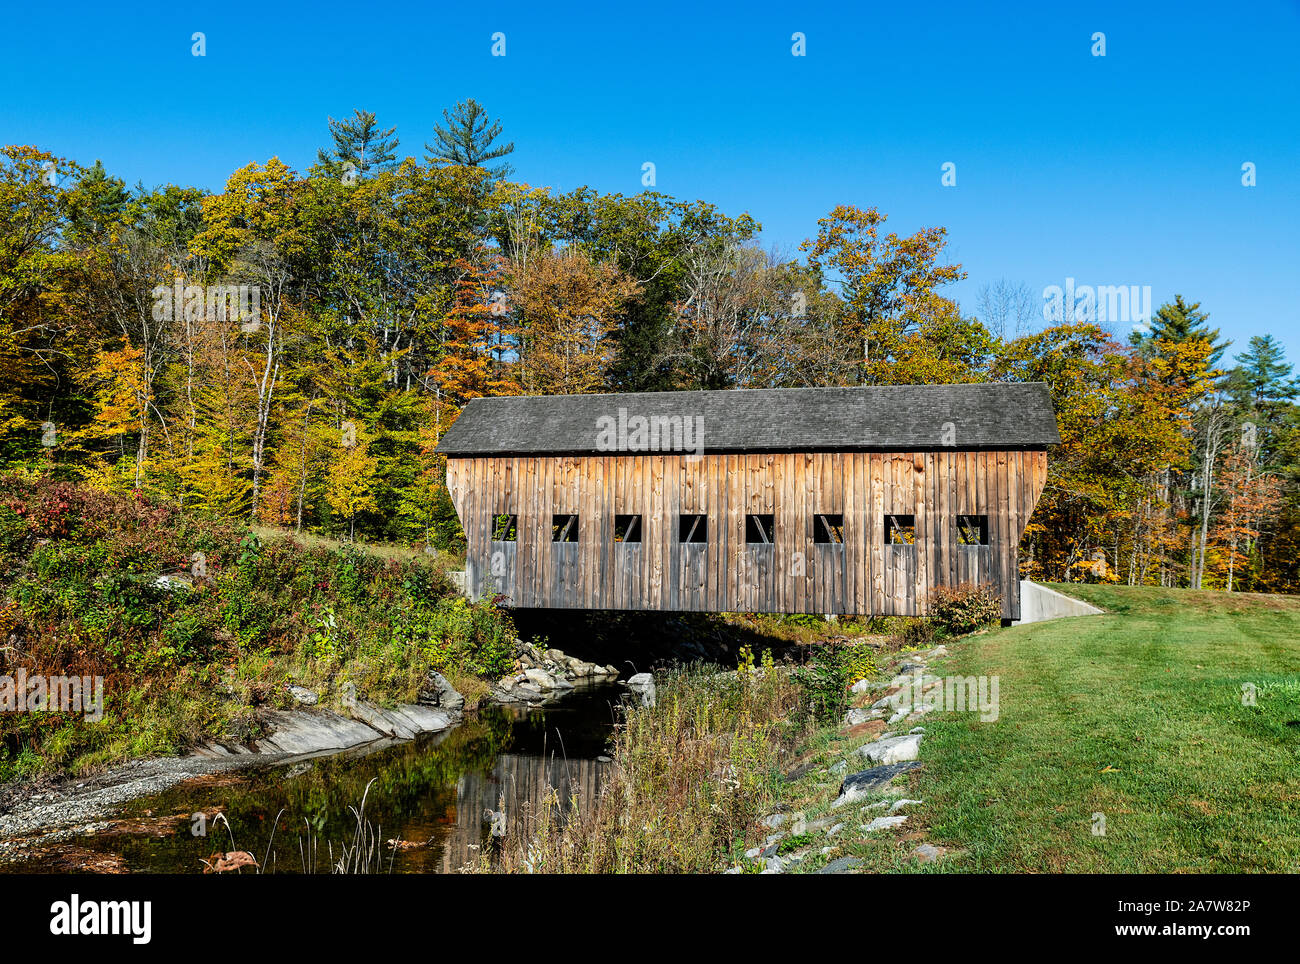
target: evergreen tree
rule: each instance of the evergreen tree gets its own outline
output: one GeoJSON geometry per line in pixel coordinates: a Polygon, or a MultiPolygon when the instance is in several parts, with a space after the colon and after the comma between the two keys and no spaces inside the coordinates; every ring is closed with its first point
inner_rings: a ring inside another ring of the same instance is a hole
{"type": "Polygon", "coordinates": [[[1235,401],[1244,407],[1253,407],[1274,411],[1295,399],[1300,389],[1300,384],[1290,378],[1293,367],[1285,362],[1285,351],[1272,334],[1250,337],[1247,350],[1236,357],[1237,366],[1230,374],[1229,386],[1235,401]]]}
{"type": "Polygon", "coordinates": [[[1200,303],[1187,304],[1182,295],[1178,293],[1172,303],[1167,302],[1158,309],[1147,332],[1135,331],[1130,337],[1131,343],[1145,354],[1166,354],[1168,347],[1182,345],[1192,340],[1205,340],[1212,346],[1208,362],[1212,367],[1218,363],[1229,343],[1220,339],[1220,329],[1208,327],[1209,314],[1200,310],[1200,303]]]}
{"type": "MultiPolygon", "coordinates": [[[[443,110],[446,126],[435,127],[433,144],[426,143],[426,160],[431,164],[445,164],[478,167],[511,154],[514,149],[513,141],[500,146],[493,146],[501,131],[500,121],[492,121],[483,106],[472,98],[457,104],[451,111],[443,110]]],[[[514,170],[508,163],[487,168],[495,178],[504,178],[514,170]]]]}
{"type": "Polygon", "coordinates": [[[67,215],[71,234],[79,240],[88,240],[100,237],[111,224],[121,220],[131,198],[123,180],[108,175],[101,161],[97,160],[92,168],[87,170],[67,196],[67,215]]]}
{"type": "Polygon", "coordinates": [[[394,167],[399,139],[394,136],[395,127],[379,130],[374,112],[354,109],[354,118],[341,120],[328,119],[329,131],[334,143],[333,151],[318,149],[318,162],[332,169],[337,169],[351,163],[360,178],[394,167]]]}

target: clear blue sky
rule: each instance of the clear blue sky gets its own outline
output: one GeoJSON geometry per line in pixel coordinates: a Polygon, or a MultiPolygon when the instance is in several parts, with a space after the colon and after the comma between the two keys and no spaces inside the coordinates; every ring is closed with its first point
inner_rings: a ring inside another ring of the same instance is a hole
{"type": "Polygon", "coordinates": [[[112,5],[74,1],[57,6],[27,5],[6,10],[0,44],[0,142],[32,144],[88,164],[98,159],[129,183],[180,183],[218,190],[231,170],[274,155],[303,170],[326,139],[326,117],[371,109],[402,138],[401,154],[419,154],[443,108],[472,95],[504,122],[519,180],[566,190],[582,185],[630,194],[640,191],[643,161],[657,166],[657,190],[752,215],[764,224],[764,241],[791,253],[837,202],[880,207],[899,232],[936,224],[949,228],[951,256],[971,274],[954,293],[972,311],[979,286],[1004,277],[1040,290],[1065,283],[1150,285],[1156,305],[1179,292],[1202,303],[1239,351],[1251,333],[1272,332],[1287,345],[1289,360],[1300,366],[1300,8],[1295,0],[1242,3],[986,4],[811,3],[643,4],[233,3],[112,5]],[[193,32],[206,33],[207,56],[190,56],[193,32]],[[956,163],[957,187],[940,186],[943,163],[956,163]],[[807,57],[790,55],[795,30],[807,35],[807,57]],[[1241,165],[1257,165],[1257,187],[1241,186],[1241,165]],[[495,31],[506,34],[506,57],[490,56],[495,31]],[[1106,33],[1106,57],[1090,55],[1095,31],[1106,33]]]}

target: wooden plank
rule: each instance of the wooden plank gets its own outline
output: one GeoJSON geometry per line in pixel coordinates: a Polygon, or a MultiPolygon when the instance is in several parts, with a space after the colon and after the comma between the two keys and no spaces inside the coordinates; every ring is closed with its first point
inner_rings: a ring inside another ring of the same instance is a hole
{"type": "Polygon", "coordinates": [[[741,592],[742,573],[741,569],[744,564],[744,515],[747,502],[745,495],[744,461],[742,456],[727,455],[728,498],[726,535],[728,558],[727,589],[727,610],[742,611],[741,592]]]}
{"type": "Polygon", "coordinates": [[[852,475],[852,516],[853,536],[851,541],[852,555],[849,564],[852,572],[851,597],[853,614],[863,615],[870,613],[869,572],[869,544],[872,528],[870,509],[869,470],[867,466],[867,456],[855,451],[848,457],[852,475]]]}
{"type": "Polygon", "coordinates": [[[604,609],[613,608],[614,594],[613,550],[613,517],[615,513],[616,475],[616,457],[605,455],[601,457],[603,493],[607,520],[601,558],[602,571],[601,576],[601,597],[600,608],[604,609]]]}
{"type": "Polygon", "coordinates": [[[925,613],[929,582],[928,576],[932,541],[928,495],[929,483],[924,454],[918,453],[910,458],[912,477],[911,489],[914,507],[916,540],[914,553],[915,565],[911,587],[912,606],[911,611],[913,615],[920,615],[925,613]]]}
{"type": "Polygon", "coordinates": [[[719,458],[715,455],[707,455],[704,462],[707,467],[707,487],[701,511],[706,515],[707,533],[707,548],[705,558],[707,577],[707,608],[712,611],[721,610],[719,583],[724,564],[720,552],[720,521],[721,491],[719,481],[719,458]]]}
{"type": "Polygon", "coordinates": [[[867,457],[869,470],[870,510],[870,557],[871,614],[882,615],[884,611],[883,538],[883,518],[885,506],[884,497],[883,457],[878,453],[869,453],[867,457]]]}
{"type": "Polygon", "coordinates": [[[663,541],[665,556],[667,608],[679,612],[683,607],[683,587],[682,568],[684,556],[677,549],[678,536],[676,522],[681,510],[681,495],[684,472],[683,457],[678,454],[665,457],[665,468],[666,476],[664,496],[664,513],[662,521],[663,541]]]}
{"type": "Polygon", "coordinates": [[[1008,534],[1008,555],[1010,568],[1008,585],[1009,595],[1008,617],[1014,619],[1020,617],[1019,590],[1019,543],[1022,530],[1021,514],[1022,496],[1021,482],[1022,472],[1022,453],[1018,451],[1008,452],[1007,466],[1008,516],[1007,520],[1008,534]]]}
{"type": "MultiPolygon", "coordinates": [[[[989,529],[990,539],[994,538],[992,520],[988,502],[987,467],[987,458],[984,452],[972,453],[972,459],[974,471],[971,514],[990,514],[990,525],[989,529]]],[[[979,584],[993,585],[992,573],[979,570],[979,584]]]]}
{"type": "Polygon", "coordinates": [[[462,530],[466,541],[466,590],[471,598],[476,598],[477,573],[482,564],[476,543],[476,505],[474,480],[476,475],[477,459],[467,459],[463,465],[462,480],[464,491],[462,496],[463,508],[461,515],[462,530]]]}
{"type": "Polygon", "coordinates": [[[997,477],[997,523],[999,535],[999,551],[998,556],[999,578],[1003,600],[1003,617],[1009,617],[1012,594],[1011,583],[1013,579],[1011,560],[1014,550],[1009,529],[1010,508],[1009,510],[1010,496],[1008,474],[1008,452],[999,450],[996,455],[997,477]]]}
{"type": "Polygon", "coordinates": [[[769,599],[774,612],[784,612],[785,584],[785,572],[787,568],[788,524],[788,508],[785,503],[783,489],[785,476],[786,458],[785,453],[772,457],[769,467],[769,475],[772,489],[774,509],[774,538],[770,595],[769,599]]]}

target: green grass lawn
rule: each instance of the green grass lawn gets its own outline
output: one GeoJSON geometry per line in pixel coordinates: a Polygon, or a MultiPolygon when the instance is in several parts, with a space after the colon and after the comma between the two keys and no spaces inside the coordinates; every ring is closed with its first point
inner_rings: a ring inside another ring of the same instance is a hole
{"type": "MultiPolygon", "coordinates": [[[[981,722],[977,714],[935,711],[923,718],[922,768],[896,780],[895,791],[924,802],[909,806],[906,826],[866,836],[853,828],[886,811],[844,807],[833,814],[846,828],[831,856],[852,855],[863,859],[862,872],[1150,873],[1300,872],[1300,598],[1105,586],[1062,585],[1053,587],[1102,607],[1107,614],[998,629],[950,642],[948,658],[931,662],[931,671],[940,676],[998,676],[999,712],[995,722],[981,722]],[[949,850],[939,863],[919,864],[909,853],[922,840],[949,850]],[[1093,832],[1104,818],[1104,835],[1093,832]]],[[[804,750],[820,767],[842,759],[858,770],[863,762],[853,750],[864,741],[831,728],[815,735],[804,750]]],[[[792,808],[825,815],[833,790],[822,770],[790,786],[792,808]]]]}
{"type": "Polygon", "coordinates": [[[915,812],[928,841],[962,851],[942,863],[942,869],[979,872],[1300,872],[1300,600],[1285,597],[1139,588],[1070,585],[1053,587],[1104,608],[1106,615],[1045,622],[996,631],[959,642],[935,673],[1000,676],[1000,714],[997,722],[981,723],[973,714],[931,713],[921,755],[925,765],[912,786],[925,801],[915,812]],[[1104,814],[1105,835],[1093,833],[1094,814],[1104,814]],[[1255,706],[1243,702],[1245,683],[1255,687],[1255,706]]]}

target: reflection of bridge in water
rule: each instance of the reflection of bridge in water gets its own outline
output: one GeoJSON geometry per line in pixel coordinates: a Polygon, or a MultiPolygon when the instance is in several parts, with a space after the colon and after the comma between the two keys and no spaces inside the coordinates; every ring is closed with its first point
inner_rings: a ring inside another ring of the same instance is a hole
{"type": "Polygon", "coordinates": [[[497,706],[478,717],[479,728],[472,722],[408,748],[413,758],[441,757],[455,762],[452,777],[418,778],[414,797],[387,814],[378,796],[372,812],[385,841],[396,838],[419,845],[396,853],[392,868],[397,872],[451,873],[476,864],[491,850],[491,812],[504,812],[508,830],[520,830],[518,822],[541,812],[552,795],[558,800],[562,817],[574,806],[586,814],[594,806],[610,764],[605,756],[619,690],[612,686],[581,686],[557,702],[541,707],[497,706]],[[511,724],[492,723],[490,717],[507,717],[511,724]]]}
{"type": "Polygon", "coordinates": [[[504,810],[509,827],[514,830],[514,821],[539,812],[553,791],[566,811],[571,801],[585,814],[594,805],[608,763],[590,759],[565,759],[558,751],[547,755],[507,753],[500,756],[490,772],[470,772],[462,775],[456,787],[456,801],[448,823],[442,823],[433,830],[434,844],[430,849],[433,865],[422,869],[448,873],[479,860],[481,848],[488,845],[490,832],[486,811],[504,810]]]}

